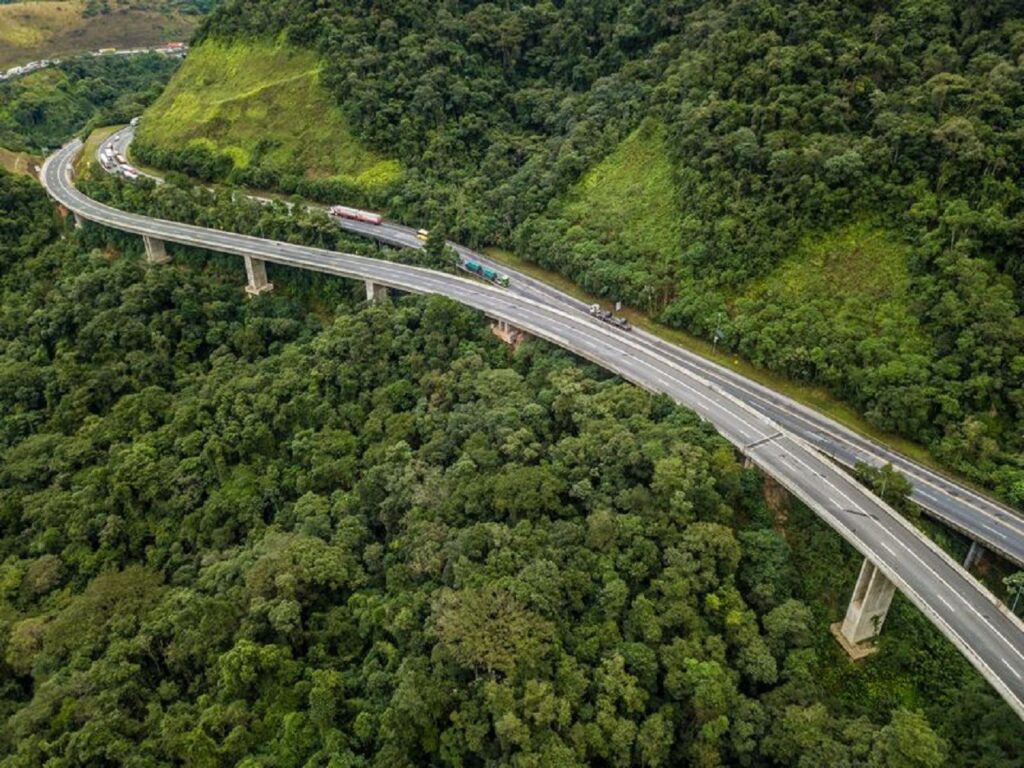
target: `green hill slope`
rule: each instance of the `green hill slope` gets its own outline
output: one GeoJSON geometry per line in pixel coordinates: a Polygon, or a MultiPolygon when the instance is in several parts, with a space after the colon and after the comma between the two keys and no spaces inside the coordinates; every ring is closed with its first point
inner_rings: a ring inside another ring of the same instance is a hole
{"type": "Polygon", "coordinates": [[[896,378],[923,383],[927,375],[927,360],[935,356],[934,342],[922,328],[916,312],[911,271],[911,250],[896,233],[866,220],[808,237],[774,272],[749,284],[728,299],[730,320],[722,321],[724,339],[755,364],[781,372],[797,380],[820,382],[844,397],[858,401],[860,392],[871,391],[876,395],[859,403],[874,423],[885,423],[904,433],[924,430],[929,406],[926,400],[894,399],[884,396],[886,381],[896,378]],[[859,372],[851,379],[851,369],[859,372]]]}
{"type": "Polygon", "coordinates": [[[589,291],[618,298],[631,291],[626,286],[632,281],[643,281],[645,286],[653,287],[658,280],[650,277],[659,267],[678,260],[681,247],[682,223],[673,171],[666,145],[666,128],[661,121],[652,118],[645,121],[622,141],[609,155],[588,171],[552,208],[555,213],[531,234],[536,238],[525,250],[545,257],[545,265],[571,273],[589,291]],[[614,263],[603,258],[606,253],[614,253],[614,263]]]}
{"type": "Polygon", "coordinates": [[[230,159],[233,169],[264,172],[273,179],[287,173],[315,178],[339,178],[359,188],[371,190],[385,188],[399,178],[399,164],[370,151],[353,137],[343,116],[319,81],[320,65],[316,54],[280,44],[250,42],[226,44],[208,40],[193,50],[165,92],[146,113],[138,137],[139,156],[160,158],[160,153],[188,146],[230,159]]]}

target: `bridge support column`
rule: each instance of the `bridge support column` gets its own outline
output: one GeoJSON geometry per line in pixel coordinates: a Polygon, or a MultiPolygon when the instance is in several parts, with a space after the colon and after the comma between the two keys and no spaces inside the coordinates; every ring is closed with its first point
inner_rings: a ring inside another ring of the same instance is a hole
{"type": "Polygon", "coordinates": [[[84,224],[84,219],[77,213],[73,213],[74,225],[75,229],[82,229],[84,224]]]}
{"type": "Polygon", "coordinates": [[[159,264],[164,264],[170,261],[170,258],[166,252],[164,241],[150,236],[143,236],[147,263],[156,265],[159,264]]]}
{"type": "Polygon", "coordinates": [[[387,286],[375,283],[370,280],[365,280],[366,292],[366,300],[369,302],[380,302],[387,298],[389,294],[389,290],[387,286]]]}
{"type": "Polygon", "coordinates": [[[491,326],[492,333],[505,343],[515,347],[519,345],[525,338],[526,334],[506,321],[498,319],[491,326]]]}
{"type": "Polygon", "coordinates": [[[963,566],[966,570],[970,570],[972,568],[982,559],[986,552],[983,546],[976,541],[972,541],[968,552],[965,558],[963,566]]]}
{"type": "Polygon", "coordinates": [[[268,281],[266,271],[266,264],[264,260],[245,255],[243,257],[247,275],[247,281],[246,291],[250,296],[254,297],[266,292],[273,290],[273,284],[268,281]]]}
{"type": "Polygon", "coordinates": [[[862,658],[876,650],[873,646],[863,644],[878,635],[889,609],[896,586],[869,560],[865,558],[845,618],[841,623],[833,624],[831,628],[833,633],[853,659],[862,658]]]}

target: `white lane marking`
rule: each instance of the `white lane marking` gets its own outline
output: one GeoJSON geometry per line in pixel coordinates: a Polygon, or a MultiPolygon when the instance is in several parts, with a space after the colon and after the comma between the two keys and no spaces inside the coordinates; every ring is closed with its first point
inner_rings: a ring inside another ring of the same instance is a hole
{"type": "Polygon", "coordinates": [[[1008,538],[1005,534],[991,526],[986,523],[982,523],[982,527],[990,531],[1004,540],[1008,538]]]}
{"type": "Polygon", "coordinates": [[[1005,658],[1001,658],[1002,663],[1019,679],[1024,679],[1020,673],[1012,666],[1007,661],[1005,658]]]}
{"type": "Polygon", "coordinates": [[[937,598],[951,611],[955,610],[953,606],[943,597],[937,594],[937,598]]]}

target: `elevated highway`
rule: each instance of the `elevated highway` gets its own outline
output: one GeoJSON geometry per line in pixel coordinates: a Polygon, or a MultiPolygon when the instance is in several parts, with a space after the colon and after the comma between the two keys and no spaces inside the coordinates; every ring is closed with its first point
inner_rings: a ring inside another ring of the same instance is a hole
{"type": "Polygon", "coordinates": [[[76,140],[46,160],[41,180],[53,198],[82,219],[145,237],[151,243],[176,243],[236,255],[246,259],[320,272],[413,293],[443,295],[566,349],[651,392],[664,393],[707,420],[757,466],[798,497],[867,559],[841,631],[854,643],[862,641],[865,624],[885,618],[874,611],[894,586],[906,595],[964,655],[1023,719],[1024,715],[1024,625],[967,572],[905,520],[797,434],[742,401],[725,388],[680,362],[679,358],[637,336],[612,329],[573,307],[520,294],[465,278],[379,260],[162,220],[121,211],[93,200],[74,188],[71,162],[82,146],[76,140]]]}
{"type": "MultiPolygon", "coordinates": [[[[913,488],[911,498],[928,515],[1019,566],[1024,567],[1024,516],[1009,507],[983,495],[941,473],[860,435],[831,419],[737,373],[678,347],[652,334],[637,329],[632,333],[637,340],[746,404],[843,465],[852,468],[860,461],[877,467],[890,463],[909,480],[913,488]]],[[[585,303],[543,282],[508,267],[462,245],[449,243],[463,260],[472,259],[509,275],[512,279],[509,290],[518,295],[575,311],[586,310],[585,303]]],[[[422,248],[423,244],[416,236],[416,229],[389,221],[377,225],[337,218],[338,225],[348,231],[396,247],[422,248]]],[[[134,135],[134,128],[127,127],[110,136],[106,142],[126,158],[134,135]]]]}

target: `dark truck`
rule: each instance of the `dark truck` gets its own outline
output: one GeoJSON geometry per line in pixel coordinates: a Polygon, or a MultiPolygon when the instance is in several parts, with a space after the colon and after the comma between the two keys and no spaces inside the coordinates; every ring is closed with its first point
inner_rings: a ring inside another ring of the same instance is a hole
{"type": "Polygon", "coordinates": [[[616,316],[611,311],[603,310],[597,303],[589,306],[589,311],[592,316],[602,321],[622,330],[627,331],[631,331],[631,324],[624,318],[616,316]]]}
{"type": "Polygon", "coordinates": [[[463,265],[464,269],[499,285],[506,287],[510,285],[510,280],[507,275],[501,274],[496,271],[473,260],[466,260],[463,265]]]}

